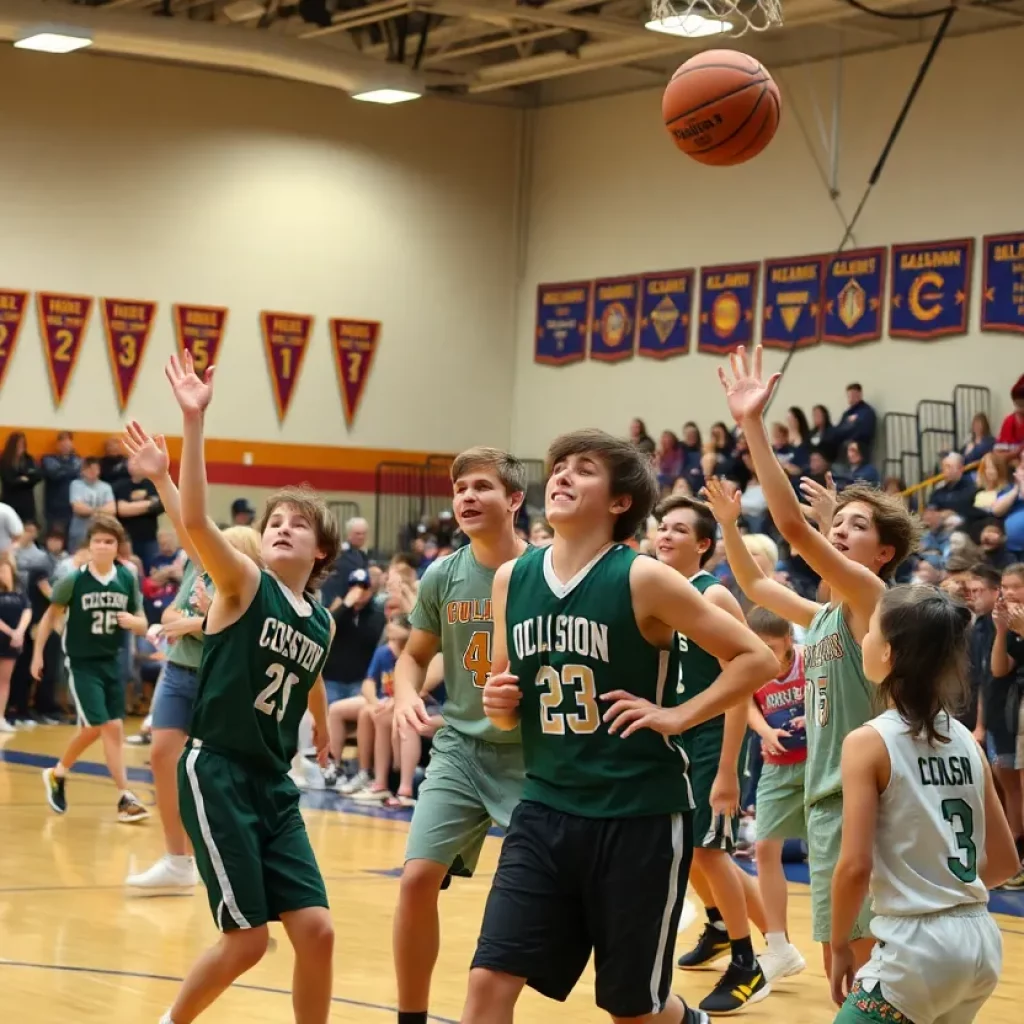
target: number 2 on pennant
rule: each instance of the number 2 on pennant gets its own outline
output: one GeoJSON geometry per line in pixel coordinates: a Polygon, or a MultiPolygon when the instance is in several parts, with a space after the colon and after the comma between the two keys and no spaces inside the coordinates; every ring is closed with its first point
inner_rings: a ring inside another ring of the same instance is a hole
{"type": "Polygon", "coordinates": [[[474,687],[483,688],[491,671],[490,633],[486,631],[476,631],[472,635],[465,651],[462,662],[464,669],[472,674],[474,687]]]}
{"type": "Polygon", "coordinates": [[[53,334],[57,344],[53,352],[53,360],[63,362],[71,362],[71,349],[74,343],[74,337],[70,330],[64,329],[60,329],[53,334]]]}

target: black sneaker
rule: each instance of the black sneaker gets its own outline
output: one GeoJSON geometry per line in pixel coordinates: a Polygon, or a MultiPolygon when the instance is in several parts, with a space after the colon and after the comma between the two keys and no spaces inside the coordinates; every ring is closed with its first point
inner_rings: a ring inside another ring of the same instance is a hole
{"type": "Polygon", "coordinates": [[[52,810],[59,814],[64,814],[67,809],[67,802],[65,792],[66,777],[56,777],[53,768],[45,768],[42,773],[48,803],[52,810]]]}
{"type": "Polygon", "coordinates": [[[771,990],[759,965],[748,968],[731,961],[729,966],[714,989],[700,1004],[700,1009],[713,1016],[734,1014],[766,997],[771,990]]]}
{"type": "Polygon", "coordinates": [[[692,970],[709,969],[711,964],[725,955],[731,953],[731,944],[726,931],[717,927],[709,922],[705,926],[695,946],[691,951],[680,956],[677,962],[678,967],[685,970],[692,970]]]}
{"type": "Polygon", "coordinates": [[[146,820],[151,814],[132,793],[127,793],[119,799],[117,809],[118,821],[122,823],[133,823],[146,820]]]}

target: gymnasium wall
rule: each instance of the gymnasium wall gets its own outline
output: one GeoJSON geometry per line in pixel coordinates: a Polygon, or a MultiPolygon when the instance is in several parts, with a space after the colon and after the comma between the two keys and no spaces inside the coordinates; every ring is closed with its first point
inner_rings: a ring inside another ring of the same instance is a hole
{"type": "MultiPolygon", "coordinates": [[[[828,164],[820,149],[811,151],[794,114],[794,106],[817,142],[812,94],[829,120],[835,65],[828,62],[778,72],[784,107],[780,131],[764,154],[740,168],[706,168],[678,153],[660,121],[661,88],[540,110],[535,116],[525,272],[520,289],[512,446],[524,455],[541,455],[552,435],[588,424],[623,434],[632,416],[643,415],[652,434],[693,418],[704,428],[727,414],[714,371],[720,359],[695,353],[663,362],[637,358],[618,364],[586,362],[558,368],[533,363],[533,332],[537,284],[832,251],[845,231],[814,161],[828,164]]],[[[975,236],[1024,228],[1019,204],[1024,138],[1013,126],[1019,121],[1019,98],[1006,87],[1007,69],[1016,65],[1024,48],[1024,29],[945,41],[854,234],[857,247],[975,236]]],[[[1024,368],[1024,345],[1020,338],[977,332],[981,264],[976,253],[969,336],[925,343],[889,340],[847,348],[825,344],[796,353],[773,406],[780,419],[787,405],[825,403],[836,417],[845,406],[844,385],[858,379],[878,411],[912,411],[919,398],[948,399],[956,382],[990,386],[996,420],[1010,410],[1009,387],[1024,368]]],[[[846,60],[842,92],[839,205],[851,217],[926,49],[921,46],[846,60]]],[[[768,353],[766,363],[774,371],[785,353],[768,353]]]]}
{"type": "Polygon", "coordinates": [[[261,78],[88,55],[54,56],[0,49],[0,122],[3,132],[0,189],[4,197],[0,287],[158,301],[160,308],[129,405],[122,414],[116,402],[102,318],[96,306],[63,404],[54,408],[34,305],[29,312],[0,395],[0,435],[15,427],[82,431],[84,454],[131,416],[153,431],[176,433],[181,423],[162,370],[175,345],[170,305],[182,302],[230,307],[227,331],[218,360],[218,394],[207,421],[207,435],[224,443],[210,455],[219,482],[236,493],[241,485],[267,486],[254,470],[276,467],[308,477],[333,492],[371,492],[373,466],[402,448],[418,453],[454,451],[473,443],[508,444],[511,392],[488,383],[512,375],[513,269],[518,135],[515,111],[430,100],[392,108],[354,102],[337,91],[261,78]],[[317,320],[286,420],[278,421],[257,317],[262,309],[312,314],[317,320]],[[381,320],[382,339],[354,426],[345,425],[326,321],[332,316],[381,320]]]}

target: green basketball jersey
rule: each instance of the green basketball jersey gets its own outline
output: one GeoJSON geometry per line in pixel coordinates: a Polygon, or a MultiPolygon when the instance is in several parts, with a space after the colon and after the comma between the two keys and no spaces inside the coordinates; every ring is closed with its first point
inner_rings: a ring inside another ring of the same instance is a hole
{"type": "MultiPolygon", "coordinates": [[[[678,701],[682,703],[707,690],[717,679],[721,671],[719,660],[682,634],[676,633],[679,650],[679,670],[677,686],[678,701]]],[[[724,713],[702,723],[686,733],[682,739],[692,760],[693,754],[691,747],[695,741],[717,743],[719,752],[724,731],[724,713]]],[[[722,586],[721,581],[711,573],[701,570],[689,581],[703,595],[711,586],[722,586]]]]}
{"type": "MultiPolygon", "coordinates": [[[[201,660],[203,648],[203,639],[201,634],[185,634],[168,645],[166,654],[167,660],[177,665],[197,670],[201,660]]],[[[191,604],[192,590],[198,577],[194,563],[189,559],[185,565],[180,586],[172,607],[186,616],[195,617],[200,614],[191,604]]],[[[209,577],[205,575],[201,576],[212,599],[214,587],[209,577]]]]}
{"type": "Polygon", "coordinates": [[[50,603],[67,607],[66,622],[63,641],[65,651],[70,659],[116,659],[120,657],[124,642],[124,630],[118,625],[117,616],[119,612],[139,613],[142,605],[137,579],[133,572],[121,563],[115,563],[107,576],[100,578],[89,563],[78,569],[74,569],[54,586],[50,603]]]}
{"type": "Polygon", "coordinates": [[[636,552],[615,543],[564,586],[553,573],[551,548],[530,550],[517,561],[511,575],[505,614],[511,667],[522,690],[520,715],[526,777],[523,797],[566,813],[601,819],[673,813],[693,809],[686,757],[679,743],[645,728],[625,739],[609,732],[603,716],[609,705],[599,699],[601,694],[621,689],[660,705],[677,705],[678,652],[655,648],[643,636],[635,620],[629,578],[636,552]]]}
{"type": "Polygon", "coordinates": [[[444,680],[447,697],[444,708],[445,722],[460,733],[490,742],[506,744],[520,742],[519,730],[505,732],[494,727],[483,713],[482,690],[490,673],[493,626],[491,595],[495,571],[481,566],[473,555],[469,544],[428,568],[420,582],[416,604],[410,616],[410,625],[439,637],[444,663],[444,680]]]}
{"type": "Polygon", "coordinates": [[[842,788],[840,771],[842,744],[847,735],[873,717],[873,688],[864,675],[861,648],[851,633],[841,605],[827,604],[816,614],[805,635],[804,660],[806,683],[805,707],[806,711],[807,757],[805,772],[805,803],[810,806],[831,795],[840,793],[842,788]]]}
{"type": "Polygon", "coordinates": [[[321,673],[330,645],[331,617],[315,600],[300,601],[269,572],[263,571],[254,599],[238,621],[218,633],[205,634],[198,676],[198,688],[190,734],[208,748],[261,771],[285,774],[296,751],[298,727],[307,706],[309,692],[321,673]]]}

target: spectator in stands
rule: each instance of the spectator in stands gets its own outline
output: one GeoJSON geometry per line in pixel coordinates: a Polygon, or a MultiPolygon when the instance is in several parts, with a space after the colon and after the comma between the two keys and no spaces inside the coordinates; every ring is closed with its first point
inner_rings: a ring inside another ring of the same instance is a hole
{"type": "Polygon", "coordinates": [[[987,415],[981,411],[973,417],[971,425],[971,435],[960,450],[966,466],[978,461],[993,450],[995,442],[987,415]]]}
{"type": "Polygon", "coordinates": [[[132,550],[140,561],[143,575],[147,575],[160,550],[157,538],[160,515],[163,511],[163,505],[151,480],[129,467],[127,474],[118,477],[112,487],[116,503],[117,517],[122,523],[132,550]]]}
{"type": "Polygon", "coordinates": [[[659,484],[663,490],[668,489],[676,478],[682,476],[685,451],[677,436],[671,431],[666,430],[661,433],[656,452],[656,468],[659,484]]]}
{"type": "Polygon", "coordinates": [[[876,467],[867,461],[861,443],[855,440],[847,442],[846,449],[846,461],[850,469],[849,475],[854,483],[861,483],[876,487],[880,487],[880,476],[876,467]]]}
{"type": "Polygon", "coordinates": [[[9,435],[0,456],[0,499],[12,508],[24,523],[38,521],[34,489],[41,476],[34,459],[28,452],[26,437],[23,432],[17,431],[9,435]]]}
{"type": "Polygon", "coordinates": [[[104,455],[99,459],[100,467],[100,479],[111,486],[112,491],[118,482],[129,477],[129,472],[126,458],[118,437],[109,437],[104,444],[104,455]]]}
{"type": "Polygon", "coordinates": [[[827,457],[823,449],[816,447],[812,447],[808,459],[808,477],[823,486],[827,486],[827,477],[832,469],[831,461],[827,457]]]}
{"type": "Polygon", "coordinates": [[[17,538],[21,536],[24,528],[22,521],[12,507],[0,501],[0,554],[8,550],[17,538]]]}
{"type": "Polygon", "coordinates": [[[824,405],[819,404],[812,407],[812,418],[813,428],[809,436],[811,447],[820,451],[822,455],[830,465],[835,462],[839,451],[839,440],[836,429],[832,423],[829,411],[824,405]]]}
{"type": "Polygon", "coordinates": [[[1002,520],[1006,539],[1006,548],[1016,561],[1024,557],[1024,461],[1015,468],[1012,481],[999,494],[991,509],[993,516],[1002,520]]]}
{"type": "Polygon", "coordinates": [[[941,468],[943,479],[933,490],[930,497],[930,502],[953,513],[961,522],[966,523],[975,517],[975,497],[977,490],[974,479],[964,474],[964,458],[959,452],[951,452],[942,459],[941,468]]]}
{"type": "Polygon", "coordinates": [[[780,461],[794,482],[798,481],[800,476],[807,475],[809,468],[811,447],[809,426],[805,415],[800,407],[792,406],[787,411],[787,421],[788,441],[791,450],[787,459],[783,461],[780,456],[780,461]]]}
{"type": "Polygon", "coordinates": [[[553,541],[553,532],[550,526],[544,518],[535,518],[531,523],[529,538],[529,542],[535,547],[546,547],[551,545],[553,541]]]}
{"type": "Polygon", "coordinates": [[[715,456],[715,462],[710,471],[704,466],[704,477],[723,474],[731,459],[735,442],[732,433],[724,422],[718,421],[712,425],[710,432],[710,450],[715,456]]]}
{"type": "Polygon", "coordinates": [[[1024,375],[1022,375],[1011,390],[1011,399],[1015,410],[1003,420],[996,443],[996,450],[1008,452],[1012,455],[1020,454],[1024,448],[1024,375]]]}
{"type": "Polygon", "coordinates": [[[116,506],[111,486],[100,479],[100,460],[95,457],[87,457],[83,462],[79,478],[71,482],[69,495],[71,506],[72,516],[68,531],[68,542],[70,550],[75,551],[84,543],[90,519],[94,514],[101,513],[116,516],[116,506]]]}
{"type": "Polygon", "coordinates": [[[26,635],[31,619],[31,611],[28,599],[19,584],[14,561],[9,551],[0,556],[0,733],[15,732],[15,727],[6,718],[12,675],[16,662],[26,642],[26,635]]]}
{"type": "Polygon", "coordinates": [[[252,503],[246,498],[238,498],[233,501],[231,507],[231,526],[252,526],[256,515],[256,510],[252,503]]]}
{"type": "Polygon", "coordinates": [[[1007,550],[1005,545],[1006,537],[1002,522],[996,518],[986,522],[980,532],[980,544],[982,551],[982,562],[1001,572],[1016,560],[1007,550]]]}
{"type": "Polygon", "coordinates": [[[876,411],[863,399],[863,391],[860,383],[852,383],[847,386],[846,393],[848,406],[835,430],[837,440],[841,443],[858,442],[865,463],[871,461],[877,425],[876,411]]]}
{"type": "Polygon", "coordinates": [[[1004,491],[1008,485],[1008,475],[1005,461],[997,456],[991,451],[982,456],[975,474],[975,482],[979,489],[975,495],[974,504],[975,508],[990,513],[1000,492],[1004,491]]]}
{"type": "Polygon", "coordinates": [[[384,583],[384,587],[388,598],[386,609],[393,613],[406,615],[410,614],[416,601],[421,573],[416,565],[416,557],[407,553],[398,553],[392,557],[384,583]]]}
{"type": "Polygon", "coordinates": [[[770,521],[766,497],[754,471],[752,460],[748,452],[742,455],[743,462],[748,474],[746,482],[743,487],[740,499],[741,512],[748,530],[754,534],[764,534],[768,533],[770,521]]]}
{"type": "Polygon", "coordinates": [[[644,421],[639,418],[635,418],[631,421],[630,428],[630,440],[643,452],[653,457],[656,447],[654,441],[649,435],[644,421]]]}
{"type": "Polygon", "coordinates": [[[949,554],[950,540],[954,527],[950,519],[950,514],[948,510],[933,502],[929,501],[921,516],[927,531],[922,535],[918,551],[923,555],[934,555],[938,560],[938,566],[944,565],[949,554]]]}
{"type": "Polygon", "coordinates": [[[373,594],[368,569],[359,568],[351,571],[345,582],[347,587],[344,597],[336,597],[328,608],[336,622],[335,636],[323,671],[329,703],[359,695],[373,654],[377,647],[386,624],[385,614],[372,603],[373,594]]]}
{"type": "Polygon", "coordinates": [[[322,602],[329,607],[334,601],[344,596],[349,590],[348,578],[358,568],[368,572],[370,563],[365,549],[369,527],[365,519],[357,516],[348,520],[345,525],[345,538],[331,573],[322,586],[322,602]]]}
{"type": "Polygon", "coordinates": [[[959,718],[962,724],[971,729],[982,748],[986,747],[985,704],[991,681],[990,661],[995,632],[995,626],[992,616],[1000,592],[1001,574],[990,566],[979,564],[972,568],[968,585],[968,603],[975,616],[969,638],[969,678],[970,690],[966,708],[959,718]]]}
{"type": "Polygon", "coordinates": [[[74,449],[73,434],[69,431],[63,431],[57,434],[56,453],[44,455],[41,461],[41,470],[44,481],[44,511],[47,529],[60,528],[67,539],[73,514],[70,496],[71,484],[79,478],[82,468],[82,461],[74,449]]]}

